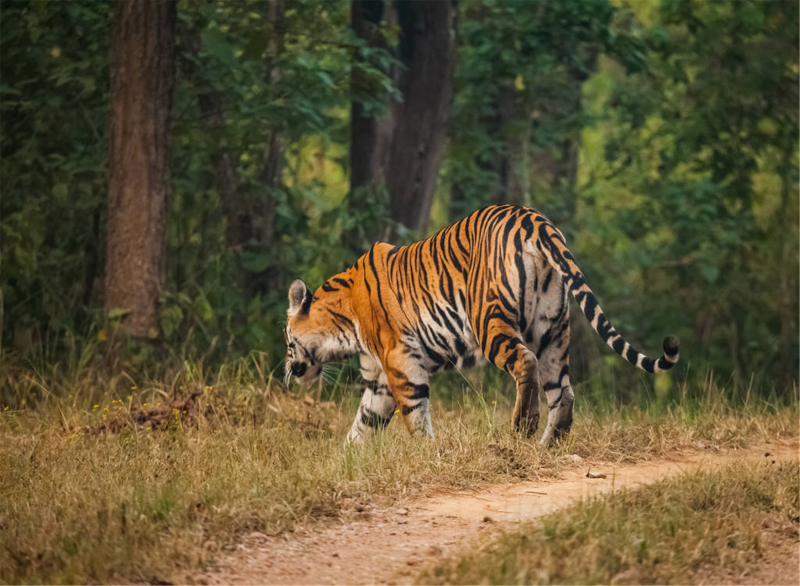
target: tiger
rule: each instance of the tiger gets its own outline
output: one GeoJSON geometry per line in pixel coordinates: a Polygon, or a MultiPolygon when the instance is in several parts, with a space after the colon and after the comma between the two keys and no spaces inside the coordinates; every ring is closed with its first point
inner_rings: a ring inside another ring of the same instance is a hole
{"type": "Polygon", "coordinates": [[[325,281],[313,294],[300,278],[290,284],[285,332],[287,383],[293,379],[306,386],[316,379],[325,363],[358,354],[362,394],[356,416],[345,442],[359,444],[375,431],[386,427],[398,411],[410,434],[433,437],[429,392],[429,375],[441,369],[462,369],[489,362],[513,376],[517,390],[512,416],[514,429],[529,438],[538,431],[540,395],[549,407],[547,423],[539,443],[549,445],[568,434],[573,422],[574,393],[569,380],[569,345],[570,337],[568,291],[573,295],[592,328],[613,351],[641,370],[652,373],[668,370],[679,361],[679,342],[674,336],[663,339],[664,355],[655,360],[637,351],[612,327],[565,243],[564,235],[543,215],[530,207],[492,204],[420,241],[403,247],[378,241],[349,268],[325,281]]]}

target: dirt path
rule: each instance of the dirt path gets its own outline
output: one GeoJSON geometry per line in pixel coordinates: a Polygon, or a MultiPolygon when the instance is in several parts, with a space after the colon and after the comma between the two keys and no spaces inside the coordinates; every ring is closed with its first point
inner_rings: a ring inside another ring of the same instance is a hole
{"type": "MultiPolygon", "coordinates": [[[[636,465],[581,461],[557,479],[490,486],[478,492],[440,493],[429,498],[417,500],[402,508],[366,512],[363,519],[331,527],[303,536],[289,535],[279,539],[255,535],[207,573],[194,576],[187,581],[203,584],[359,584],[375,583],[398,584],[410,583],[420,570],[417,566],[433,562],[439,557],[478,542],[495,532],[513,530],[518,523],[529,521],[581,498],[608,492],[616,488],[640,486],[678,473],[719,466],[741,459],[764,459],[767,452],[770,460],[798,459],[798,442],[794,441],[720,453],[695,451],[674,453],[670,458],[636,465]],[[586,478],[588,468],[593,472],[605,474],[606,478],[586,478]]],[[[762,583],[754,576],[741,578],[717,576],[728,583],[762,583]]],[[[798,584],[797,567],[794,568],[786,583],[798,584]]]]}

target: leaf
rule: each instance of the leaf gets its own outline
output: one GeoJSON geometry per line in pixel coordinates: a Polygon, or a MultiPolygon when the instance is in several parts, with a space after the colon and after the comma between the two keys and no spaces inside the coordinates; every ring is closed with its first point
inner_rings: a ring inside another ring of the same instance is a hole
{"type": "Polygon", "coordinates": [[[112,320],[121,318],[126,315],[132,311],[130,309],[118,308],[114,308],[108,311],[107,317],[112,320]]]}
{"type": "Polygon", "coordinates": [[[324,71],[319,71],[318,70],[317,75],[323,83],[324,84],[328,87],[333,87],[334,83],[332,79],[329,74],[324,71]]]}
{"type": "Polygon", "coordinates": [[[702,276],[710,283],[714,283],[718,278],[720,273],[720,269],[716,265],[706,264],[702,264],[699,269],[702,276]]]}
{"type": "Polygon", "coordinates": [[[241,265],[245,270],[256,273],[263,272],[271,263],[271,259],[267,253],[257,253],[243,252],[240,258],[241,265]]]}
{"type": "Polygon", "coordinates": [[[160,318],[160,322],[161,328],[166,338],[169,338],[172,334],[179,326],[183,319],[183,311],[179,306],[174,305],[164,309],[161,313],[160,318]]]}
{"type": "Polygon", "coordinates": [[[68,194],[68,188],[67,184],[63,183],[58,183],[52,186],[52,195],[57,199],[62,201],[66,199],[68,194]]]}
{"type": "Polygon", "coordinates": [[[268,41],[267,36],[263,34],[259,29],[257,32],[249,37],[248,42],[242,54],[242,60],[259,60],[267,47],[268,41]]]}
{"type": "Polygon", "coordinates": [[[205,296],[198,296],[194,302],[194,307],[195,311],[202,321],[209,322],[213,319],[214,313],[212,308],[208,300],[205,296]]]}
{"type": "Polygon", "coordinates": [[[202,45],[208,53],[216,57],[226,65],[230,66],[234,66],[236,62],[234,51],[224,34],[217,30],[206,30],[201,33],[202,45]]]}

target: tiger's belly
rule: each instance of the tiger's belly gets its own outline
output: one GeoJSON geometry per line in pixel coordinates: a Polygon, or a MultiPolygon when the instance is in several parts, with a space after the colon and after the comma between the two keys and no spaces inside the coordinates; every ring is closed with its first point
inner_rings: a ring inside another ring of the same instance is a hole
{"type": "Polygon", "coordinates": [[[406,340],[406,344],[413,349],[416,358],[421,361],[425,369],[431,373],[439,370],[460,369],[468,368],[486,362],[464,309],[447,306],[442,307],[434,306],[430,311],[420,312],[418,323],[406,340]]]}

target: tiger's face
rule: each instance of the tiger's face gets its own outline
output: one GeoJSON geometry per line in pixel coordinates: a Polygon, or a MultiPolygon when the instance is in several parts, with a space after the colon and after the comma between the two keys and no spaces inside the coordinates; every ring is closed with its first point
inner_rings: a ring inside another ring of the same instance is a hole
{"type": "Polygon", "coordinates": [[[287,383],[293,378],[303,385],[311,384],[320,374],[323,366],[326,362],[344,357],[355,350],[353,342],[355,334],[351,337],[332,321],[332,315],[347,311],[343,297],[344,291],[321,288],[313,296],[302,280],[296,280],[290,285],[286,328],[284,333],[287,346],[285,369],[287,383]]]}
{"type": "Polygon", "coordinates": [[[287,314],[287,322],[284,335],[287,348],[285,368],[285,376],[287,384],[292,377],[303,385],[309,385],[318,377],[322,369],[322,363],[319,359],[319,354],[318,350],[322,343],[321,329],[312,315],[311,310],[312,295],[302,280],[296,280],[290,285],[289,296],[289,308],[287,314]]]}
{"type": "Polygon", "coordinates": [[[299,328],[291,328],[287,322],[285,333],[287,349],[285,370],[287,383],[292,377],[304,386],[310,385],[319,375],[322,369],[322,363],[317,361],[313,340],[309,340],[309,336],[296,333],[299,328]]]}

